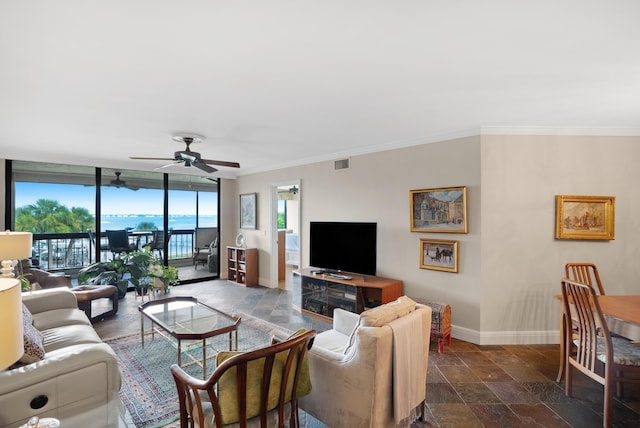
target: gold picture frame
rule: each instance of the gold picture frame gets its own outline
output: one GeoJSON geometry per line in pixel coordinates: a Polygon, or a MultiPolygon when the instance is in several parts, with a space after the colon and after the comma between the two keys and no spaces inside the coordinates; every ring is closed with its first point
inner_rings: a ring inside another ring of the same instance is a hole
{"type": "Polygon", "coordinates": [[[458,271],[458,241],[448,240],[420,239],[420,268],[425,269],[434,270],[457,273],[458,271]]]}
{"type": "Polygon", "coordinates": [[[615,196],[588,196],[566,195],[556,195],[556,216],[555,239],[597,240],[615,240],[615,196]]]}
{"type": "Polygon", "coordinates": [[[412,232],[467,233],[467,196],[466,187],[451,187],[447,188],[442,188],[415,190],[410,190],[411,223],[410,228],[412,232]]]}

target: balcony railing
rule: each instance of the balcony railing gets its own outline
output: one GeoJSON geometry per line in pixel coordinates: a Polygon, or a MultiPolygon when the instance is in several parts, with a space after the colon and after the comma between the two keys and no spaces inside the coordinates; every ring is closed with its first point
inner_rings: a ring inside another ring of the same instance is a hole
{"type": "MultiPolygon", "coordinates": [[[[45,233],[33,235],[32,258],[38,261],[41,268],[51,271],[61,270],[62,271],[79,269],[95,262],[95,249],[94,244],[87,233],[45,233]]],[[[190,258],[193,256],[194,230],[189,228],[184,230],[172,230],[168,246],[168,256],[170,260],[190,258]]],[[[148,232],[133,232],[130,237],[131,241],[137,243],[140,250],[145,245],[150,242],[152,233],[148,232]]],[[[108,250],[101,250],[100,255],[100,261],[106,261],[112,259],[112,253],[108,250]]],[[[106,245],[108,241],[104,232],[100,238],[100,244],[106,245]]]]}

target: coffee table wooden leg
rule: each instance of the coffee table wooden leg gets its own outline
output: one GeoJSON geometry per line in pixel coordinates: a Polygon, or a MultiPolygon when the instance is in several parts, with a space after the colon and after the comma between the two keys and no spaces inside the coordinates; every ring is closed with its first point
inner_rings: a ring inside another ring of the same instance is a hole
{"type": "Polygon", "coordinates": [[[181,341],[182,340],[178,339],[178,359],[177,357],[178,362],[178,366],[182,366],[181,363],[181,341]]]}
{"type": "Polygon", "coordinates": [[[141,319],[140,317],[141,323],[141,340],[142,348],[144,348],[144,316],[141,312],[141,319]]]}

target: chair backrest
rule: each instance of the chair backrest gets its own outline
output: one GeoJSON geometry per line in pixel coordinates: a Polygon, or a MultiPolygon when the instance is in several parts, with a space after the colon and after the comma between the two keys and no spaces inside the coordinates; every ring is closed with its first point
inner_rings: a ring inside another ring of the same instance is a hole
{"type": "MultiPolygon", "coordinates": [[[[572,313],[572,317],[565,317],[566,331],[572,331],[574,340],[577,350],[574,357],[571,352],[567,352],[567,371],[571,364],[588,376],[602,384],[606,383],[605,378],[597,372],[598,341],[604,342],[607,359],[604,370],[609,370],[612,365],[613,348],[607,324],[597,299],[594,287],[564,278],[561,283],[565,313],[572,313]]],[[[568,335],[570,341],[573,336],[568,335]]],[[[572,349],[568,345],[565,349],[572,349]]]]}
{"type": "Polygon", "coordinates": [[[95,235],[91,229],[87,229],[87,232],[90,240],[93,244],[95,247],[96,243],[95,235]]]}
{"type": "MultiPolygon", "coordinates": [[[[152,233],[151,249],[163,250],[164,249],[165,241],[165,234],[163,230],[153,230],[152,233]]],[[[167,239],[167,243],[170,240],[171,236],[171,232],[169,231],[166,235],[167,239]]]]}
{"type": "Polygon", "coordinates": [[[207,381],[192,377],[175,364],[170,367],[177,387],[180,407],[180,419],[181,427],[194,426],[215,426],[219,428],[225,424],[237,421],[240,427],[246,427],[248,419],[259,417],[261,427],[274,426],[273,422],[267,423],[269,411],[277,412],[277,426],[283,427],[285,423],[285,413],[288,408],[291,412],[289,420],[290,426],[297,426],[297,400],[300,394],[301,379],[308,374],[305,356],[316,334],[315,329],[293,336],[286,340],[261,349],[242,353],[236,353],[228,359],[221,361],[207,381]],[[257,403],[247,397],[258,397],[259,408],[255,408],[257,403]],[[212,405],[203,404],[203,396],[208,401],[212,405]]]}
{"type": "Polygon", "coordinates": [[[203,228],[195,228],[195,234],[194,245],[196,249],[209,247],[209,246],[217,237],[218,233],[217,228],[213,227],[205,227],[203,228]]]}
{"type": "Polygon", "coordinates": [[[597,285],[599,294],[601,295],[605,295],[605,293],[596,265],[592,263],[567,263],[565,266],[565,274],[568,279],[591,286],[592,288],[597,285]]]}
{"type": "Polygon", "coordinates": [[[131,248],[129,242],[129,234],[127,230],[106,230],[107,239],[110,251],[115,252],[128,252],[131,248]]]}

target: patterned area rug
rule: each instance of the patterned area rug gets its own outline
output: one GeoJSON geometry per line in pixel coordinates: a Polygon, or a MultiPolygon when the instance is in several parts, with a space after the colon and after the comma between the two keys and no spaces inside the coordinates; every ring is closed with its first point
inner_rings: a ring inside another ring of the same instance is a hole
{"type": "MultiPolygon", "coordinates": [[[[179,404],[177,400],[176,387],[169,368],[173,364],[177,362],[177,341],[157,335],[153,341],[149,335],[145,339],[145,345],[142,349],[140,335],[136,334],[107,341],[117,355],[122,376],[122,384],[120,392],[121,399],[131,416],[136,427],[160,427],[165,426],[178,419],[179,404]]],[[[242,319],[238,332],[238,349],[242,351],[256,349],[269,344],[272,332],[276,329],[286,333],[290,331],[260,319],[241,313],[237,313],[242,319]]],[[[220,350],[228,350],[228,335],[224,334],[207,340],[207,355],[213,355],[220,350]]],[[[184,368],[187,372],[196,377],[202,378],[202,368],[196,364],[184,368]]],[[[215,369],[215,359],[207,361],[207,376],[215,369]]],[[[188,351],[196,356],[202,356],[202,348],[195,347],[188,351]]],[[[183,353],[182,362],[188,361],[183,353]]]]}

